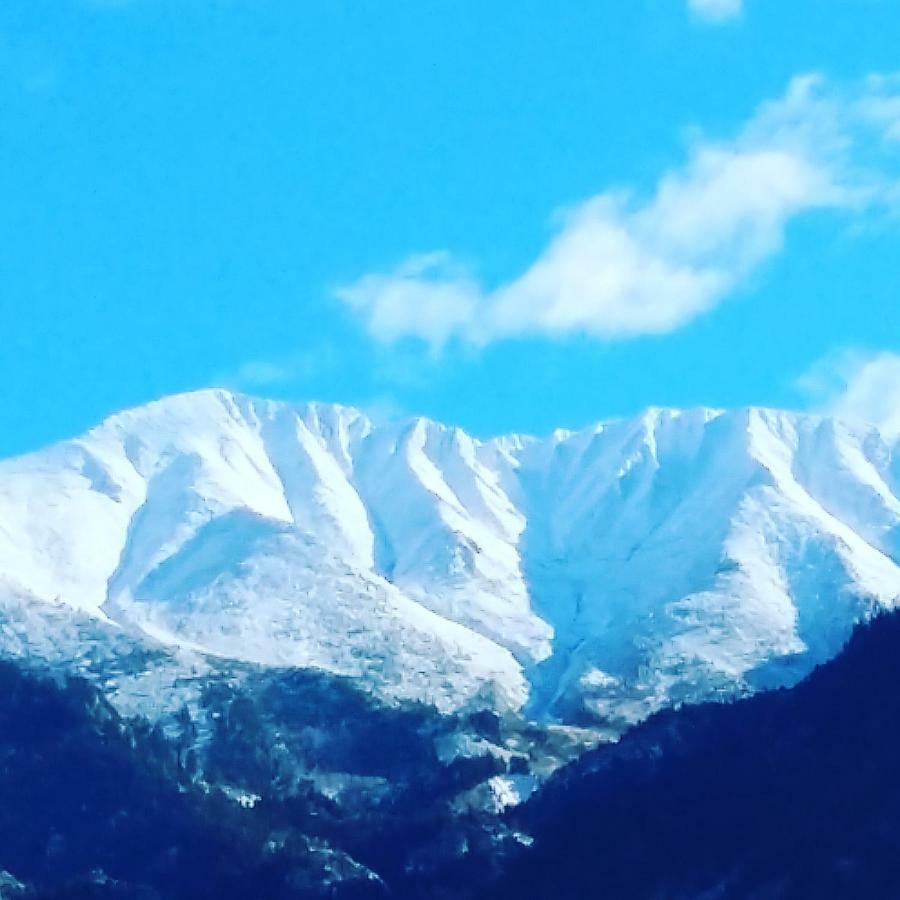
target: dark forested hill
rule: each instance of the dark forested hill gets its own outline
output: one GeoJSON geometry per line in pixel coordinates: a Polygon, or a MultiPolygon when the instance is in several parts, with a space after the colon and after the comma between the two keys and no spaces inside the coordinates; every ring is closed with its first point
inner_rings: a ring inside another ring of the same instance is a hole
{"type": "Polygon", "coordinates": [[[440,716],[426,707],[384,708],[342,681],[311,672],[266,673],[235,684],[227,679],[210,684],[203,698],[205,721],[214,723],[213,732],[199,737],[187,709],[175,730],[122,719],[95,688],[80,679],[59,680],[0,661],[0,898],[141,898],[148,900],[277,900],[281,898],[376,898],[430,891],[445,856],[451,863],[468,830],[476,837],[494,817],[453,814],[449,800],[505,767],[491,757],[442,761],[435,754],[435,740],[461,726],[470,735],[498,728],[495,718],[483,715],[461,720],[440,716]]]}
{"type": "Polygon", "coordinates": [[[744,898],[900,898],[900,614],[891,613],[857,629],[843,653],[793,689],[767,693],[727,705],[708,704],[664,712],[627,734],[618,745],[601,747],[560,772],[533,801],[517,812],[516,823],[535,839],[531,850],[520,854],[484,896],[494,898],[744,898]]]}
{"type": "MultiPolygon", "coordinates": [[[[55,898],[136,898],[140,900],[320,896],[354,896],[353,891],[365,886],[365,896],[378,896],[377,885],[362,866],[356,866],[322,841],[318,844],[285,821],[284,811],[270,804],[251,810],[197,778],[196,763],[180,736],[170,736],[141,722],[124,722],[90,684],[74,678],[60,684],[7,663],[0,665],[0,897],[55,898]],[[278,844],[271,840],[277,827],[278,844]]],[[[317,811],[306,802],[307,817],[317,811]]]]}

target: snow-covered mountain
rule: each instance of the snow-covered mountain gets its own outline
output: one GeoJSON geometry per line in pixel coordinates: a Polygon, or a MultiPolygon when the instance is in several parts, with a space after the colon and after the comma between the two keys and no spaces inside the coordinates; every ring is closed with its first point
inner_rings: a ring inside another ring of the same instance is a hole
{"type": "Polygon", "coordinates": [[[514,435],[485,441],[425,419],[381,427],[356,410],[320,404],[293,405],[211,390],[171,397],[112,417],[82,437],[0,464],[0,650],[43,658],[116,657],[142,647],[202,660],[225,658],[279,666],[308,666],[351,677],[382,697],[423,699],[445,710],[478,703],[524,710],[540,720],[634,722],[666,703],[794,681],[839,649],[855,622],[900,597],[900,443],[877,432],[826,418],[766,410],[649,410],[641,416],[539,439],[514,435]]]}

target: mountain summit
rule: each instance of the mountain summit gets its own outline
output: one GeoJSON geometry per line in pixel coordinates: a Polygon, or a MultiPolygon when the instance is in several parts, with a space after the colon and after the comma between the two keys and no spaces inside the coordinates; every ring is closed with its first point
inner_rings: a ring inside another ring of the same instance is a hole
{"type": "Polygon", "coordinates": [[[900,597],[900,460],[898,439],[829,418],[754,408],[732,411],[651,409],[643,414],[541,439],[514,435],[483,441],[425,418],[382,427],[354,409],[322,404],[289,404],[210,390],[170,397],[114,416],[83,436],[0,464],[0,649],[22,655],[82,658],[100,641],[272,666],[310,667],[349,677],[383,698],[424,700],[445,711],[475,705],[524,710],[539,720],[626,726],[665,705],[793,682],[840,649],[856,622],[900,597]]]}

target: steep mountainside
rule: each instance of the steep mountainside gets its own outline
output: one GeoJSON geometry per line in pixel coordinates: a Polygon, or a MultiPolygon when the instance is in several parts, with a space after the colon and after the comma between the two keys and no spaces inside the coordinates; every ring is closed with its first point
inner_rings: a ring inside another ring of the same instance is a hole
{"type": "MultiPolygon", "coordinates": [[[[855,633],[845,651],[794,688],[765,693],[730,704],[707,704],[664,711],[628,732],[619,743],[593,750],[552,778],[534,799],[514,812],[510,825],[528,832],[534,844],[524,851],[520,841],[504,875],[484,891],[485,900],[567,898],[638,900],[692,898],[884,898],[900,896],[900,780],[897,776],[896,748],[900,724],[900,613],[882,615],[855,633]]],[[[479,871],[478,860],[470,861],[472,876],[479,871]]]]}
{"type": "Polygon", "coordinates": [[[537,719],[622,727],[667,704],[795,681],[839,649],[856,621],[894,602],[900,592],[900,466],[896,441],[830,419],[765,410],[661,410],[543,439],[512,436],[483,441],[428,420],[379,427],[351,408],[259,400],[215,390],[176,396],[115,416],[82,437],[0,464],[0,650],[101,672],[117,665],[112,691],[125,706],[228,659],[267,665],[313,667],[352,678],[385,699],[422,699],[445,711],[483,705],[524,711],[537,719]],[[122,658],[143,660],[123,670],[122,658]]]}

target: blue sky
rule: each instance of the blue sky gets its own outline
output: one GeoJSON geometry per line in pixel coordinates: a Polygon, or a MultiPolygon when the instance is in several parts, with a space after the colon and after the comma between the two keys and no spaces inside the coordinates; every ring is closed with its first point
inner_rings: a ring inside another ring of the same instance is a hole
{"type": "Polygon", "coordinates": [[[0,455],[20,452],[81,431],[112,411],[169,393],[219,384],[261,395],[346,402],[381,413],[422,413],[485,435],[513,430],[543,432],[658,405],[772,405],[830,409],[885,421],[900,407],[900,50],[900,6],[891,0],[596,0],[589,2],[302,2],[291,0],[6,0],[0,18],[0,455]]]}

